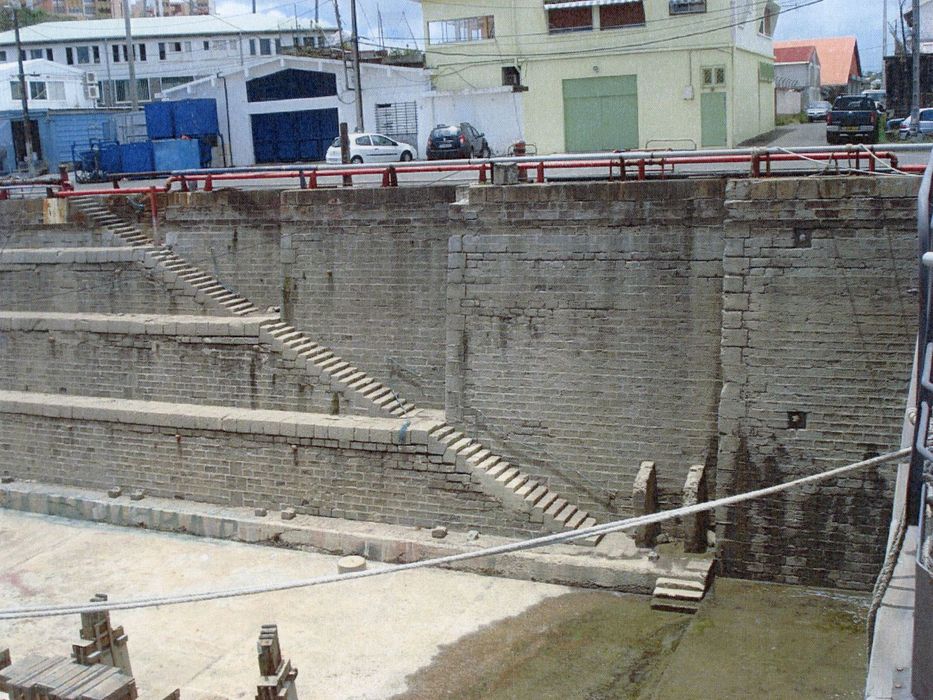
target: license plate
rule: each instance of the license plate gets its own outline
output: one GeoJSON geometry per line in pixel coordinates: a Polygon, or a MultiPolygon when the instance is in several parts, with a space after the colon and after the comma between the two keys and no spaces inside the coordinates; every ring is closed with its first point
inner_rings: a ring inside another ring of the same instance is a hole
{"type": "Polygon", "coordinates": [[[859,127],[855,126],[845,126],[847,127],[842,127],[842,130],[846,132],[857,132],[859,127]]]}
{"type": "Polygon", "coordinates": [[[454,147],[453,146],[453,145],[449,143],[442,143],[438,145],[438,148],[445,149],[454,147]]]}

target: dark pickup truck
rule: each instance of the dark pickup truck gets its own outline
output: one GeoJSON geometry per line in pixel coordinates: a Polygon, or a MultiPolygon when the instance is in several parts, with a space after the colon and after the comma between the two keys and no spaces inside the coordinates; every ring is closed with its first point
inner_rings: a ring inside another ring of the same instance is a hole
{"type": "Polygon", "coordinates": [[[826,138],[828,144],[837,144],[846,140],[854,141],[861,140],[871,143],[876,143],[878,139],[879,124],[877,104],[869,97],[859,95],[839,96],[833,104],[832,110],[827,116],[826,138]]]}

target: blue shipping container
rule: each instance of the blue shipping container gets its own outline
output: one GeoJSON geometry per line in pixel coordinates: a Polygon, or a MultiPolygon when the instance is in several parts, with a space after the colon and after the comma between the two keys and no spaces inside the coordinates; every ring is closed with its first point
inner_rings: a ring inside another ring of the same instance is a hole
{"type": "Polygon", "coordinates": [[[174,137],[187,136],[191,137],[218,134],[219,129],[216,100],[208,98],[202,99],[187,99],[164,104],[174,104],[174,137]]]}
{"type": "Polygon", "coordinates": [[[174,103],[170,102],[154,102],[145,105],[145,113],[147,133],[149,140],[172,138],[175,137],[174,103]]]}
{"type": "Polygon", "coordinates": [[[121,144],[122,172],[133,173],[153,172],[154,168],[153,151],[152,142],[147,141],[121,144]]]}
{"type": "Polygon", "coordinates": [[[117,173],[123,171],[122,162],[122,154],[120,144],[116,143],[101,144],[100,151],[100,165],[102,170],[108,173],[117,173]]]}
{"type": "Polygon", "coordinates": [[[198,169],[200,165],[200,149],[198,140],[190,139],[165,139],[151,142],[154,154],[154,164],[157,171],[168,171],[198,169]]]}

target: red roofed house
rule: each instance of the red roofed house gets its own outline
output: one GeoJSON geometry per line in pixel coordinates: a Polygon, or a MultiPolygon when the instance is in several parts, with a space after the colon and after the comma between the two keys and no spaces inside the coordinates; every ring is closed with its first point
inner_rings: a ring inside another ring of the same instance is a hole
{"type": "Polygon", "coordinates": [[[857,39],[853,36],[812,39],[805,39],[773,42],[775,50],[805,47],[815,47],[820,67],[820,84],[824,97],[830,98],[843,94],[858,94],[864,88],[857,39]]]}
{"type": "Polygon", "coordinates": [[[815,46],[797,46],[780,48],[775,46],[774,50],[775,56],[774,70],[775,80],[775,108],[778,115],[798,114],[813,103],[822,99],[820,85],[821,67],[815,46]]]}

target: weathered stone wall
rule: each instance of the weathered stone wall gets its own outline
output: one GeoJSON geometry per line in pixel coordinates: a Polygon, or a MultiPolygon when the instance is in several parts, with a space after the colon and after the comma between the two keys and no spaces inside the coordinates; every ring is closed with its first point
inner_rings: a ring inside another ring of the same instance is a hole
{"type": "MultiPolygon", "coordinates": [[[[776,484],[898,448],[916,333],[916,181],[905,178],[812,179],[735,181],[728,186],[726,208],[722,348],[723,389],[719,412],[718,496],[776,484]]],[[[893,492],[894,466],[883,466],[822,485],[731,508],[719,514],[719,531],[724,571],[729,575],[830,586],[870,588],[882,561],[893,492]]]]}
{"type": "MultiPolygon", "coordinates": [[[[330,384],[287,361],[253,336],[184,334],[180,335],[50,330],[5,330],[0,318],[0,388],[10,390],[229,406],[245,408],[331,413],[335,400],[330,384]]],[[[341,412],[360,413],[351,402],[340,402],[341,412]]]]}
{"type": "Polygon", "coordinates": [[[0,309],[9,311],[20,310],[71,312],[130,313],[154,312],[172,314],[205,314],[208,310],[189,296],[174,295],[158,280],[150,276],[137,262],[124,262],[28,264],[0,262],[0,309]]]}
{"type": "Polygon", "coordinates": [[[506,510],[498,500],[479,492],[468,476],[429,452],[424,443],[399,445],[396,438],[403,421],[341,418],[327,425],[311,415],[301,429],[308,437],[295,436],[295,414],[272,415],[268,412],[234,412],[230,409],[202,409],[198,414],[183,406],[138,404],[126,410],[112,404],[83,401],[64,405],[72,418],[59,417],[62,407],[55,396],[42,397],[46,402],[22,402],[5,395],[0,401],[3,432],[0,436],[0,473],[11,473],[20,478],[104,490],[118,484],[125,489],[143,489],[151,495],[199,500],[224,505],[275,508],[290,506],[302,513],[427,527],[442,523],[459,529],[478,528],[490,534],[523,535],[539,531],[541,526],[529,522],[527,514],[506,510]],[[217,428],[179,427],[194,421],[217,423],[217,428]],[[380,429],[377,437],[366,425],[391,425],[380,429]]]}
{"type": "Polygon", "coordinates": [[[603,519],[630,513],[632,485],[641,462],[650,458],[657,466],[660,501],[666,508],[677,504],[690,464],[715,464],[719,375],[723,186],[719,181],[536,186],[471,190],[469,202],[455,207],[461,225],[452,227],[448,265],[447,416],[502,450],[508,458],[547,479],[549,484],[603,519]]]}
{"type": "Polygon", "coordinates": [[[247,298],[258,307],[279,306],[282,302],[282,277],[280,245],[280,191],[250,191],[222,190],[212,193],[173,193],[165,196],[159,234],[174,251],[218,280],[228,289],[247,298]]]}
{"type": "Polygon", "coordinates": [[[178,193],[167,196],[159,232],[175,251],[217,277],[226,286],[261,306],[281,306],[285,319],[421,406],[443,407],[446,264],[449,204],[454,200],[456,187],[423,188],[253,192],[178,193]]]}

